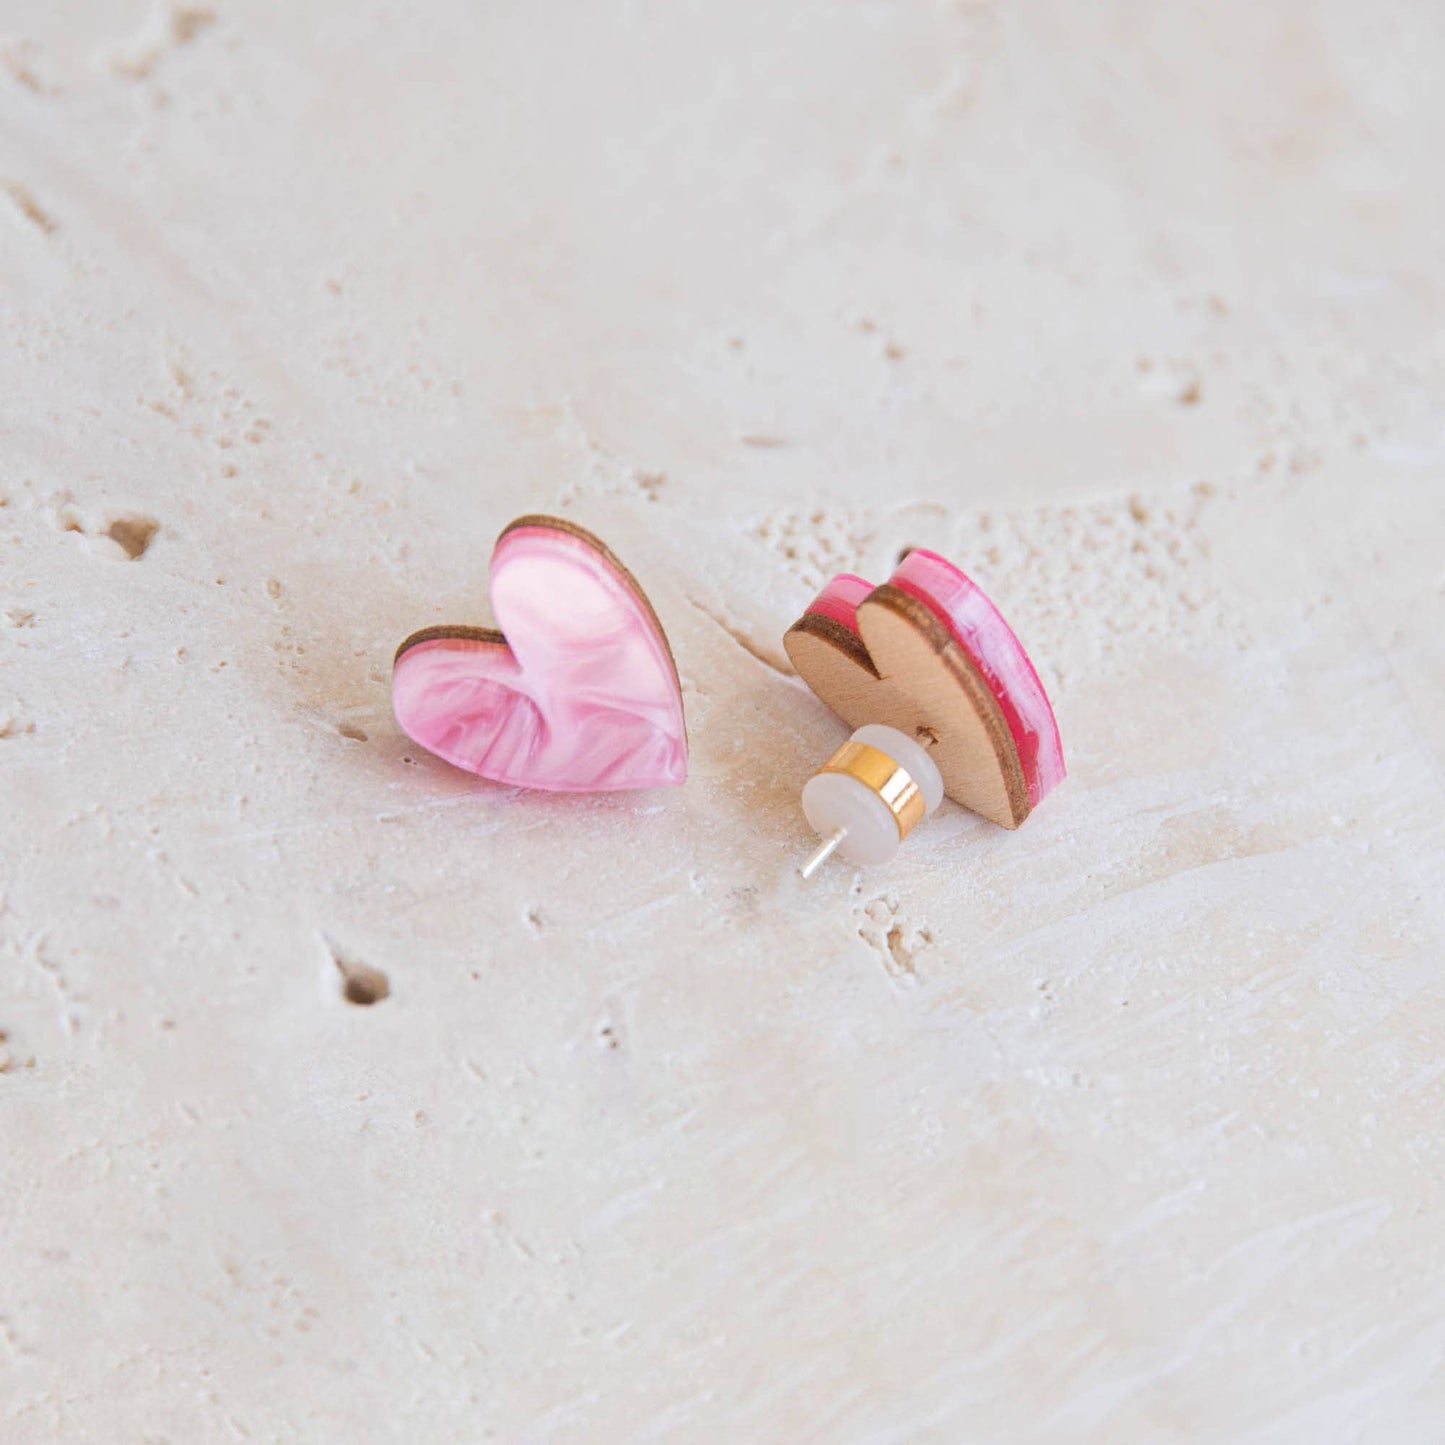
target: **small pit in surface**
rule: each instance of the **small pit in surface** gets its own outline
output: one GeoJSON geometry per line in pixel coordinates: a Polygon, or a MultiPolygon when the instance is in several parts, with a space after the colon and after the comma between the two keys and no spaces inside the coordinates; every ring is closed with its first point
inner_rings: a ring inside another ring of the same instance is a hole
{"type": "Polygon", "coordinates": [[[159,523],[151,517],[137,514],[117,517],[108,524],[104,534],[121,548],[128,560],[137,560],[145,555],[159,530],[159,523]]]}
{"type": "Polygon", "coordinates": [[[358,1006],[369,1007],[388,998],[390,991],[388,976],[378,970],[362,967],[343,976],[342,993],[346,1002],[358,1006]]]}
{"type": "Polygon", "coordinates": [[[361,1007],[370,1007],[390,997],[390,984],[386,973],[347,956],[328,939],[326,945],[339,977],[341,997],[349,1004],[361,1007]]]}

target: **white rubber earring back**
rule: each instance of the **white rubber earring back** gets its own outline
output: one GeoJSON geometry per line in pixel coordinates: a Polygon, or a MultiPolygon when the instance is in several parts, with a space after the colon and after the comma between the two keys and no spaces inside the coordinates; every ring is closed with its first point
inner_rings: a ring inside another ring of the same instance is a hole
{"type": "Polygon", "coordinates": [[[801,800],[808,821],[824,842],[800,872],[808,879],[835,853],[858,866],[873,866],[891,861],[914,828],[937,810],[944,797],[944,781],[926,746],[892,727],[874,724],[860,728],[805,786],[801,800]]]}

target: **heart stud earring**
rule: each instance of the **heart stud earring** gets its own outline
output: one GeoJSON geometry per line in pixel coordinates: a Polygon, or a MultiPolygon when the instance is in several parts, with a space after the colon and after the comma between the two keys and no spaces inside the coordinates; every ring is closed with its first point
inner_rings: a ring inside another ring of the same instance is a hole
{"type": "Polygon", "coordinates": [[[945,795],[1007,829],[1017,828],[1066,775],[1061,743],[1052,707],[1029,657],[993,604],[964,573],[935,553],[916,549],[905,556],[889,582],[877,588],[853,575],[831,581],[784,639],[797,673],[824,702],[857,732],[803,788],[803,807],[809,822],[824,841],[800,872],[808,879],[836,852],[860,867],[891,861],[914,828],[939,807],[945,795]]]}
{"type": "Polygon", "coordinates": [[[682,784],[687,777],[687,741],[678,671],[661,624],[638,582],[600,540],[568,521],[529,515],[509,525],[492,553],[491,598],[500,630],[463,626],[433,626],[408,637],[395,656],[392,705],[401,728],[419,745],[460,768],[508,786],[566,792],[616,791],[682,784]]]}

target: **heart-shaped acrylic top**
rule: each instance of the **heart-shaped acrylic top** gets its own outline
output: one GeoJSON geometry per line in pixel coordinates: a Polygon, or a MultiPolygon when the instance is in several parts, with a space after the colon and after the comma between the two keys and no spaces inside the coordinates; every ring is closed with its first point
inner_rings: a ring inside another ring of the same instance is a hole
{"type": "Polygon", "coordinates": [[[1061,742],[1053,711],[1038,675],[1014,633],[984,593],[960,570],[933,552],[914,550],[901,563],[889,583],[877,588],[857,576],[843,575],[829,583],[784,640],[797,671],[820,698],[852,726],[883,722],[930,743],[950,797],[1007,828],[1016,828],[1066,775],[1061,742]]]}
{"type": "Polygon", "coordinates": [[[403,730],[418,744],[460,768],[510,786],[568,792],[629,790],[681,784],[687,776],[687,742],[679,680],[670,648],[650,603],[628,571],[599,540],[565,520],[528,516],[512,524],[500,537],[492,558],[491,598],[501,631],[459,626],[429,628],[408,638],[397,652],[393,680],[393,709],[403,730]]]}

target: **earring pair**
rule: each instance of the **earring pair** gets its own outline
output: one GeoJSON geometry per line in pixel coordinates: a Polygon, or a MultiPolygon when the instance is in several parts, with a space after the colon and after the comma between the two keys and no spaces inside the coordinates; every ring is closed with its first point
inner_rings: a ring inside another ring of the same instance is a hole
{"type": "MultiPolygon", "coordinates": [[[[855,731],[802,789],[803,811],[822,843],[800,871],[808,878],[835,852],[860,867],[891,861],[906,838],[949,797],[1005,828],[1017,828],[1065,775],[1054,713],[1034,668],[1006,621],[966,574],[932,552],[914,549],[879,588],[851,574],[833,579],[784,636],[785,649],[803,681],[855,731]]],[[[527,515],[505,528],[492,555],[491,598],[499,629],[438,625],[413,634],[397,649],[392,700],[400,727],[419,745],[459,768],[508,786],[563,792],[621,791],[683,784],[688,771],[688,743],[679,675],[664,629],[640,584],[599,538],[563,519],[527,515]]]]}

